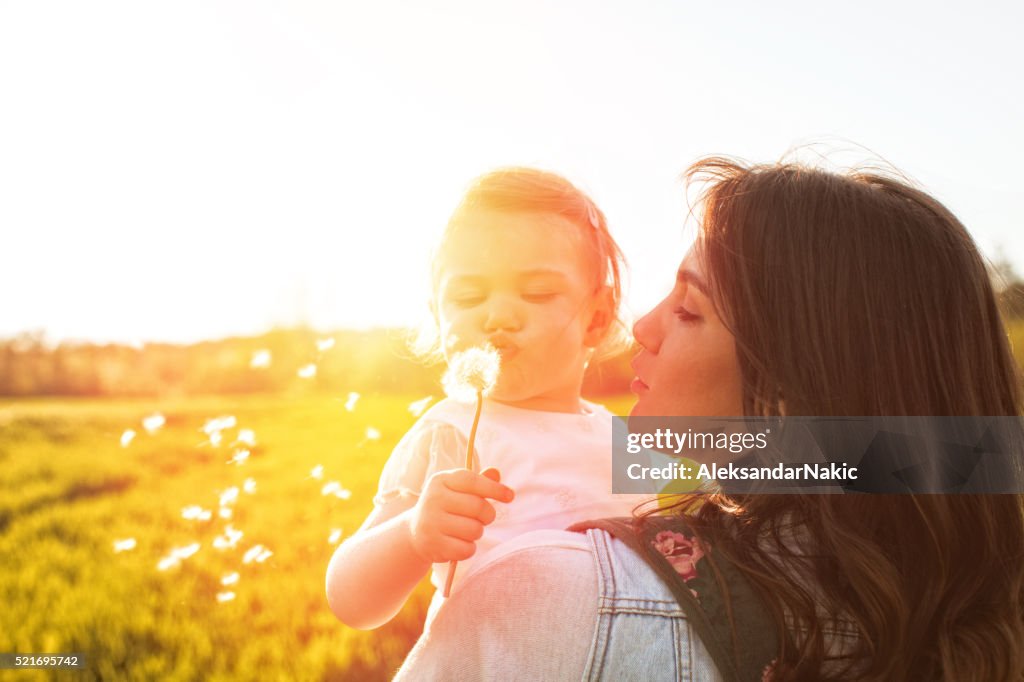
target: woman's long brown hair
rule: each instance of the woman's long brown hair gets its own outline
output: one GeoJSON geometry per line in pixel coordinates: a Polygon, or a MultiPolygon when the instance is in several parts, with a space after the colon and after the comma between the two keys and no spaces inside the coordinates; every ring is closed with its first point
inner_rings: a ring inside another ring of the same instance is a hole
{"type": "MultiPolygon", "coordinates": [[[[872,173],[836,174],[795,165],[748,166],[714,157],[694,164],[687,177],[709,182],[702,197],[702,226],[698,243],[722,319],[735,336],[744,387],[744,411],[751,415],[1021,416],[1021,384],[983,260],[964,226],[938,201],[900,181],[872,173]]],[[[1024,508],[1018,495],[768,495],[732,496],[683,496],[675,506],[714,547],[730,555],[760,589],[779,626],[793,636],[771,679],[1024,680],[1024,508]],[[824,614],[835,614],[852,623],[858,642],[851,656],[837,657],[827,646],[831,626],[824,614]],[[787,536],[807,540],[796,553],[787,536]]]]}

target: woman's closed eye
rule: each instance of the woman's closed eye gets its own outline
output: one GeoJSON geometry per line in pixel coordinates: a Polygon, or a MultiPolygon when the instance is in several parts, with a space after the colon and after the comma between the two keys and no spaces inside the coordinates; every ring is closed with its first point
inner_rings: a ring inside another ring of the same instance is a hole
{"type": "Polygon", "coordinates": [[[701,316],[680,305],[674,308],[673,312],[680,321],[685,322],[695,322],[701,320],[701,316]]]}

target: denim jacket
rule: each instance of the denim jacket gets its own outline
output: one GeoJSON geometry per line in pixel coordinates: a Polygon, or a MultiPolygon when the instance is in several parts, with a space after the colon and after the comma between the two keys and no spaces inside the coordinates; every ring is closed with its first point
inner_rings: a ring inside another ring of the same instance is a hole
{"type": "Polygon", "coordinates": [[[399,671],[395,680],[671,680],[716,681],[724,679],[673,592],[639,554],[603,529],[591,529],[583,533],[547,530],[530,532],[496,548],[441,608],[429,629],[421,637],[399,671]]]}

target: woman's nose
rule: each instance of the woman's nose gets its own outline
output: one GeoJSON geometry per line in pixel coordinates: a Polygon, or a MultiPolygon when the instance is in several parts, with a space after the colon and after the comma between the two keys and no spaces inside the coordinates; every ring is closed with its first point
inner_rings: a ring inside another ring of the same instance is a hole
{"type": "Polygon", "coordinates": [[[653,353],[657,353],[660,343],[661,334],[659,333],[658,320],[658,315],[657,315],[660,306],[653,309],[636,321],[633,327],[633,334],[637,343],[646,350],[653,353]]]}
{"type": "Polygon", "coordinates": [[[508,331],[517,331],[521,325],[520,317],[513,302],[502,296],[493,296],[488,303],[484,328],[487,333],[501,330],[508,331]]]}

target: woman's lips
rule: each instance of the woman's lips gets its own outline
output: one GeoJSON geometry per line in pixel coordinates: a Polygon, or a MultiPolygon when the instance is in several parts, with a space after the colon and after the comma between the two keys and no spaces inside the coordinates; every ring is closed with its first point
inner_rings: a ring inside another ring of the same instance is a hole
{"type": "Polygon", "coordinates": [[[634,393],[639,395],[641,392],[645,392],[649,390],[649,388],[639,377],[635,377],[631,383],[630,390],[634,393]]]}

